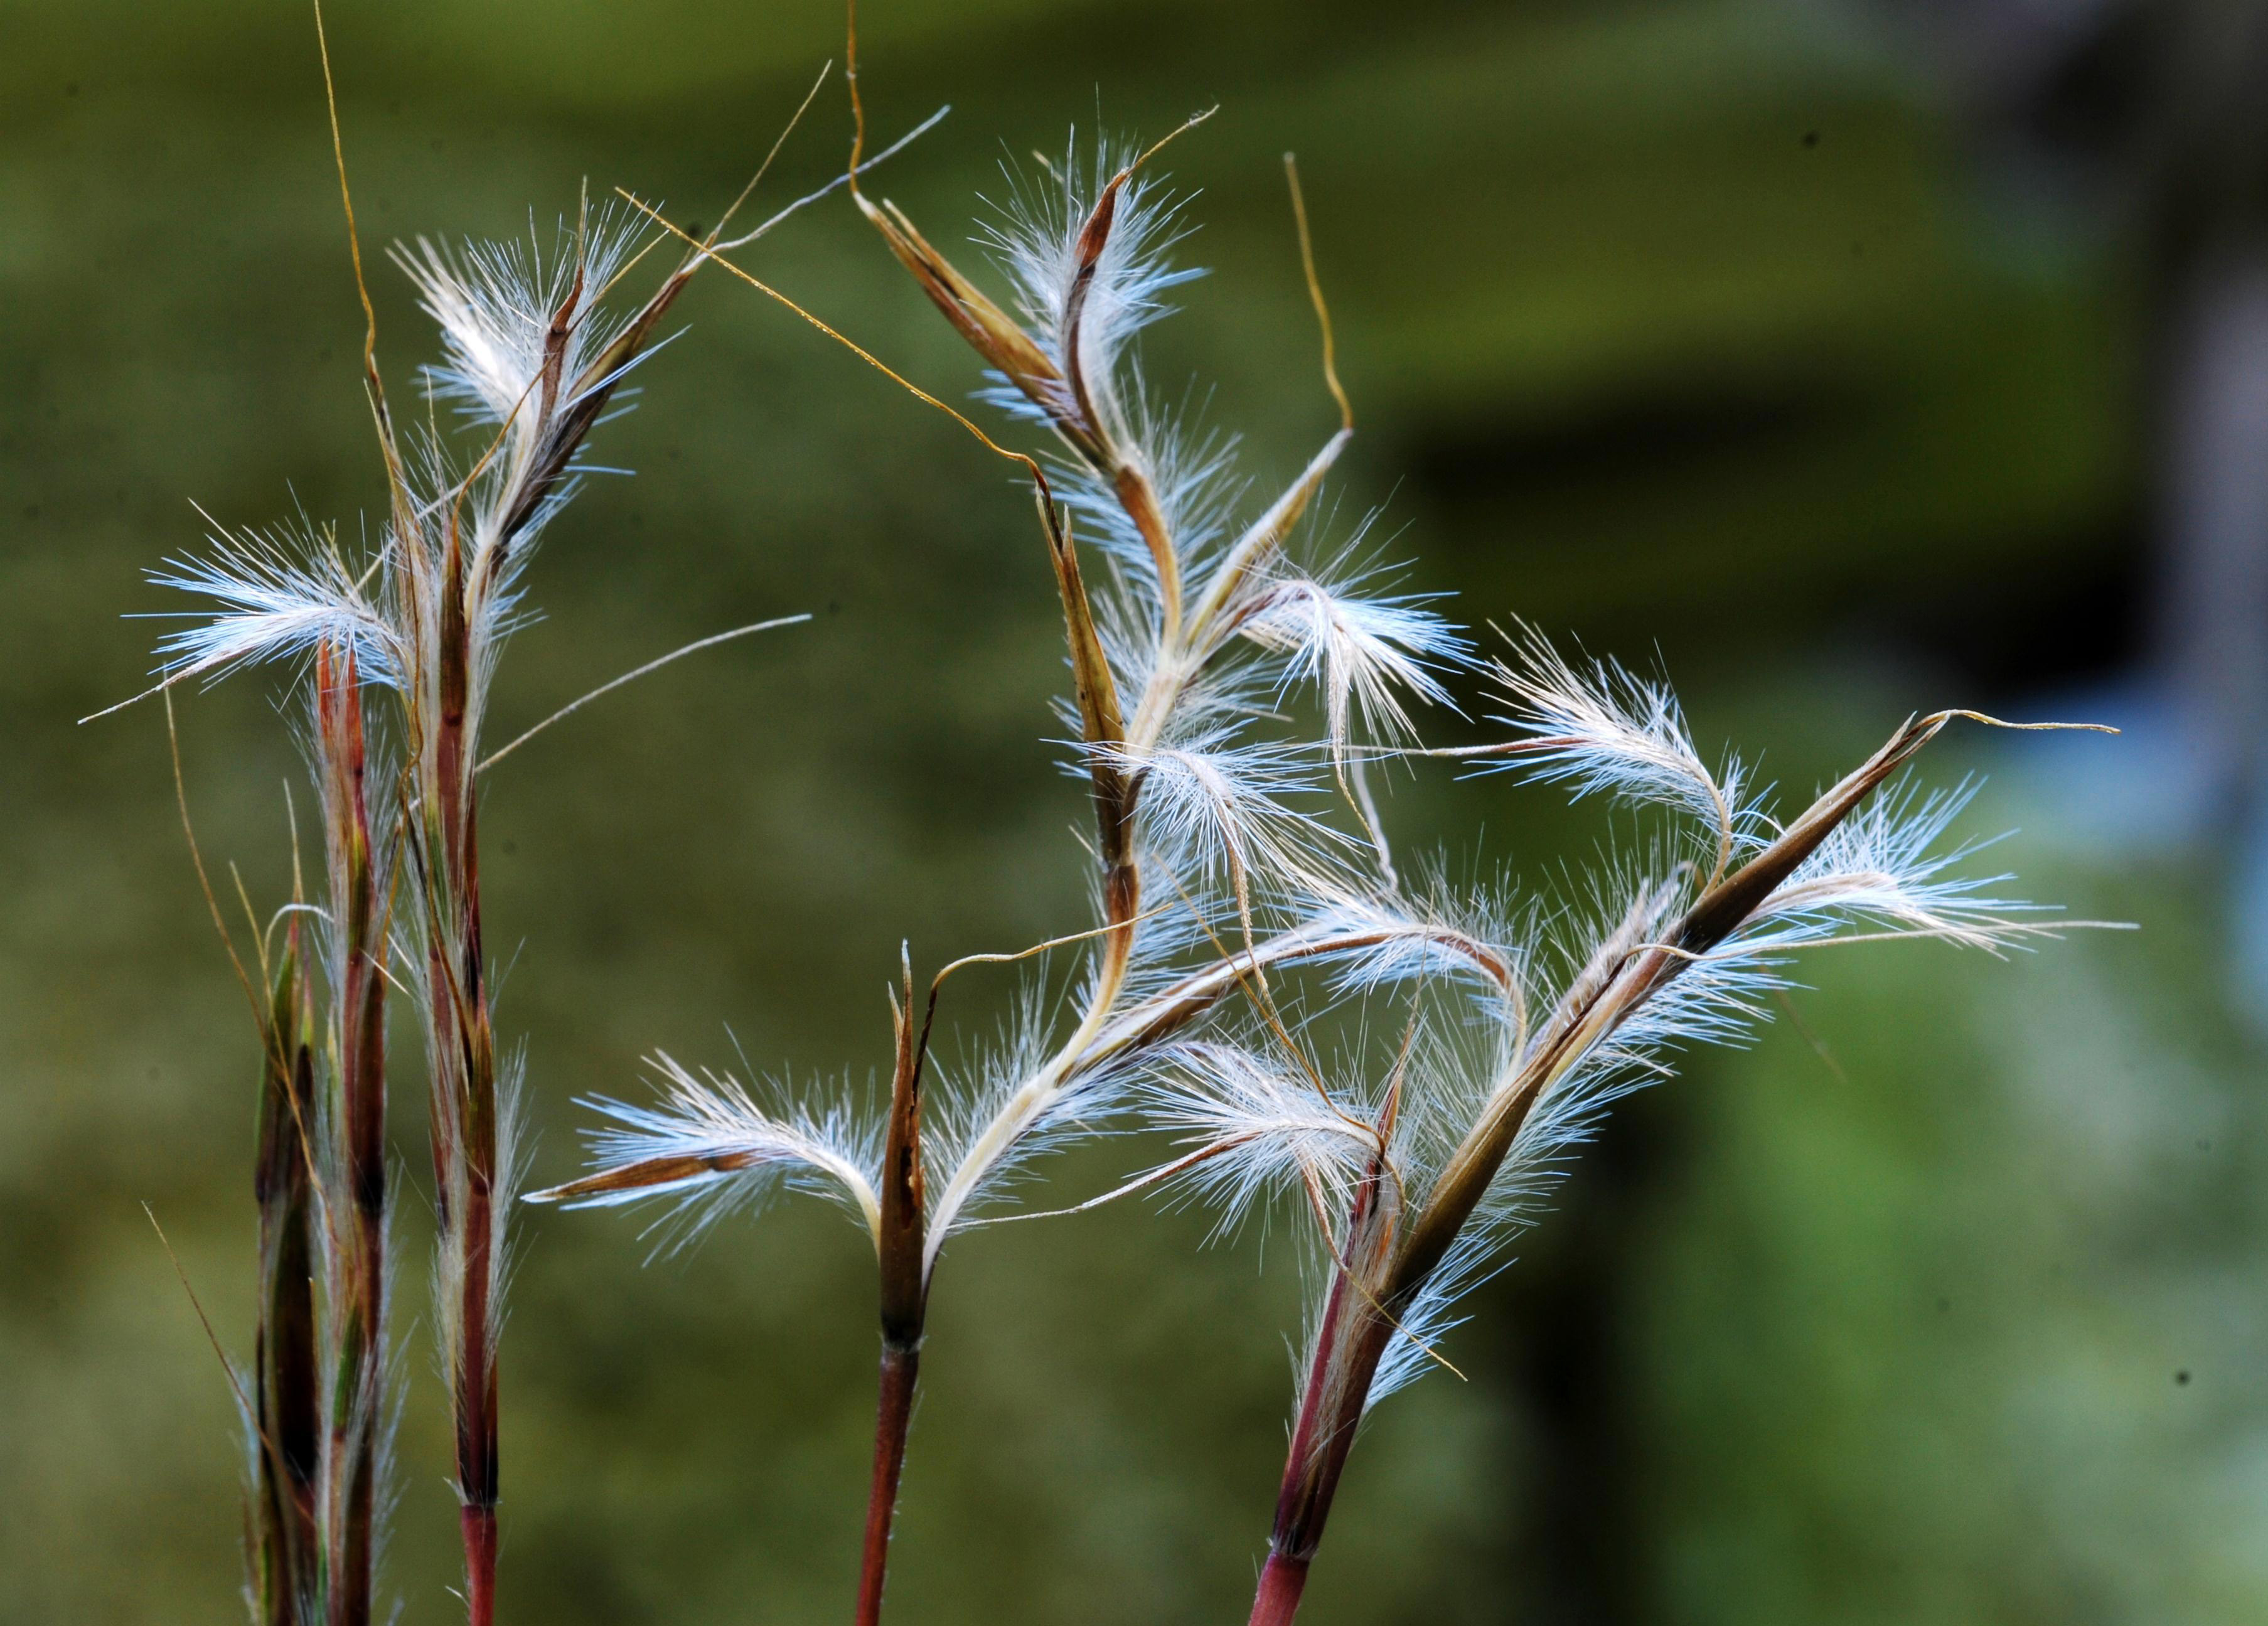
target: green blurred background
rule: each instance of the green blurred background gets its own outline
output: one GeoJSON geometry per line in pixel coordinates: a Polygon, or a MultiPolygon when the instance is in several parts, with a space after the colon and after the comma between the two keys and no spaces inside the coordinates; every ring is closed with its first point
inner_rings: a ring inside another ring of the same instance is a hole
{"type": "MultiPolygon", "coordinates": [[[[1329,429],[1278,157],[1299,151],[1360,432],[1339,486],[1345,516],[1378,505],[1413,583],[1668,669],[1706,742],[1737,741],[1794,795],[1852,762],[1916,707],[2103,708],[2144,723],[2117,741],[1948,740],[1932,769],[1993,773],[1973,820],[2036,894],[2143,925],[1999,962],[1908,945],[1821,959],[1763,1041],[1627,1103],[1450,1346],[1456,1363],[1373,1418],[1318,1570],[1309,1618],[1330,1622],[2238,1622],[2268,1618],[2267,1109],[2244,879],[2257,691],[2184,733],[2163,436],[2195,212],[2124,158],[2152,104],[2116,38],[2080,41],[2078,68],[2011,85],[1942,15],[1714,1],[867,0],[865,85],[885,133],[955,106],[881,187],[949,246],[1016,155],[1094,121],[1151,136],[1216,100],[1222,114],[1169,156],[1204,226],[1188,254],[1214,269],[1149,349],[1280,481],[1329,429]]],[[[248,1338],[254,1036],[194,885],[153,706],[74,726],[141,683],[162,595],[139,572],[201,540],[192,498],[227,522],[372,516],[380,504],[310,15],[287,0],[0,5],[0,1622],[211,1622],[239,1614],[235,1431],[227,1385],[140,1204],[151,1205],[225,1343],[248,1338]]],[[[541,1180],[574,1168],[578,1094],[636,1090],[641,1053],[758,1064],[866,1074],[887,1055],[883,986],[903,937],[921,966],[1080,924],[1084,795],[1051,762],[1061,637],[1026,497],[956,430],[744,287],[707,276],[598,456],[637,475],[596,481],[550,533],[497,701],[498,739],[616,672],[722,627],[807,608],[815,623],[703,655],[600,702],[498,769],[483,816],[505,1031],[526,1035],[541,1180]]],[[[1241,1620],[1279,1472],[1299,1298],[1288,1247],[1204,1247],[1204,1220],[1134,1205],[956,1243],[937,1301],[891,1587],[901,1618],[947,1622],[1241,1620]]],[[[504,1619],[570,1623],[832,1620],[849,1607],[872,1417],[872,1266],[833,1211],[795,1203],[657,1264],[629,1216],[531,1214],[505,1351],[504,1619]]],[[[334,0],[331,42],[365,239],[518,232],[618,183],[713,219],[841,40],[833,8],[805,0],[334,0]]],[[[281,687],[254,677],[181,699],[186,780],[205,850],[271,903],[288,886],[281,687]]],[[[973,386],[969,358],[840,199],[752,252],[765,274],[950,399],[973,386]]],[[[413,1626],[456,1611],[445,1436],[423,1332],[424,1197],[403,1202],[409,1400],[390,1582],[413,1626]]],[[[1394,789],[1398,830],[1553,887],[1612,830],[1548,792],[1423,775],[1394,789]]],[[[377,269],[381,357],[399,394],[432,346],[398,275],[377,269]]],[[[787,152],[778,196],[827,177],[848,135],[838,80],[787,152]]],[[[1093,1192],[1143,1153],[1118,1142],[1049,1165],[1047,1199],[1093,1192]]],[[[416,1042],[403,1031],[397,1129],[413,1192],[423,1158],[416,1042]]],[[[1003,973],[961,995],[980,1034],[1012,997],[1003,973]]]]}

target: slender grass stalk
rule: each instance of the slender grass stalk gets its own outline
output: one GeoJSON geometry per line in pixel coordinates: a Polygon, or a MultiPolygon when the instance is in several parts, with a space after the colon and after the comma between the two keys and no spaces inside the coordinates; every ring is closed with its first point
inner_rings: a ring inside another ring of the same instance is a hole
{"type": "Polygon", "coordinates": [[[438,387],[458,394],[496,432],[471,469],[428,494],[410,485],[374,384],[395,519],[389,546],[395,624],[401,629],[407,786],[415,820],[409,849],[423,953],[419,1001],[425,1018],[439,1253],[438,1299],[453,1417],[468,1621],[484,1626],[492,1619],[497,1542],[499,1351],[512,1166],[512,1085],[498,1056],[482,929],[475,773],[490,676],[518,599],[517,582],[539,529],[565,497],[581,443],[699,262],[688,259],[626,321],[601,327],[599,301],[628,257],[625,234],[585,216],[569,254],[552,268],[491,253],[459,263],[431,246],[396,256],[419,283],[453,351],[438,387]]]}
{"type": "Polygon", "coordinates": [[[262,1034],[263,1063],[254,1194],[259,1210],[260,1311],[253,1365],[254,1505],[253,1586],[257,1617],[263,1626],[300,1626],[319,1591],[316,1514],[320,1431],[310,1179],[304,1137],[314,1112],[310,998],[302,960],[299,922],[290,922],[273,976],[262,1034]]]}
{"type": "Polygon", "coordinates": [[[385,882],[391,867],[374,848],[369,813],[362,685],[351,650],[325,644],[318,647],[314,675],[317,754],[321,785],[333,947],[328,1123],[326,1280],[329,1306],[330,1438],[326,1454],[325,1545],[329,1626],[369,1626],[375,1605],[378,1497],[382,1458],[386,1384],[388,1203],[385,1026],[388,929],[385,882]]]}
{"type": "Polygon", "coordinates": [[[870,1626],[880,1618],[888,1551],[918,1374],[920,1346],[885,1344],[881,1354],[875,1446],[855,1618],[860,1626],[870,1626]]]}

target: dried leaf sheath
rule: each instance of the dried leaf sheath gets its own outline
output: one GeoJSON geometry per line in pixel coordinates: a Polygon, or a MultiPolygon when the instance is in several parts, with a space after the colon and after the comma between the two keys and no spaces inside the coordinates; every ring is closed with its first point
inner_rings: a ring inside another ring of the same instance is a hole
{"type": "Polygon", "coordinates": [[[454,1420],[456,1475],[468,1557],[468,1603],[474,1622],[484,1622],[492,1595],[495,1509],[498,1493],[496,1262],[501,1242],[497,1203],[499,1161],[497,1057],[481,933],[476,813],[468,769],[474,748],[468,737],[471,655],[464,552],[453,511],[446,532],[438,642],[438,704],[421,784],[426,830],[420,875],[427,912],[426,978],[437,1211],[441,1234],[445,1359],[454,1420]]]}
{"type": "Polygon", "coordinates": [[[312,961],[306,905],[286,915],[263,1034],[266,1058],[254,1186],[261,1210],[261,1312],[254,1357],[255,1540],[254,1594],[261,1622],[363,1626],[372,1619],[385,1366],[386,1215],[382,857],[373,850],[367,813],[361,685],[350,651],[325,641],[316,651],[309,745],[322,813],[327,883],[312,961]],[[314,990],[327,990],[320,1028],[314,990]]]}
{"type": "Polygon", "coordinates": [[[876,1232],[881,1331],[876,1433],[856,1618],[857,1626],[876,1626],[880,1618],[887,1551],[917,1382],[927,1300],[924,1174],[921,1137],[921,1091],[925,1033],[917,1036],[911,966],[904,963],[901,990],[892,999],[894,1055],[892,1094],[880,1170],[880,1208],[876,1232]]]}

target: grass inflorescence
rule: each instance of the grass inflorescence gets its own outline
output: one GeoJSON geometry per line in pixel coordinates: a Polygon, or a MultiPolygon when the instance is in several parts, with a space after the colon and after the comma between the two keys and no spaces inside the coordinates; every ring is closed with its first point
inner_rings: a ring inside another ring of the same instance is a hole
{"type": "Polygon", "coordinates": [[[396,423],[367,328],[364,374],[385,478],[385,524],[361,550],[322,527],[230,531],[155,575],[219,607],[164,640],[158,686],[282,661],[306,673],[306,745],[323,826],[323,887],[255,933],[261,1064],[255,1169],[261,1300],[245,1413],[251,1442],[250,1589],[262,1626],[372,1619],[396,1363],[389,1340],[388,1003],[410,1006],[424,1041],[438,1248],[432,1279],[472,1626],[494,1615],[501,1357],[520,1063],[497,1032],[479,875],[482,776],[537,732],[487,749],[482,723],[539,537],[575,491],[584,450],[693,274],[715,262],[885,371],[1028,479],[1069,674],[1059,708],[1092,873],[1093,914],[1028,948],[955,957],[921,977],[904,947],[887,985],[887,1096],[652,1060],[655,1094],[595,1102],[587,1173],[527,1199],[586,1208],[659,1202],[685,1238],[789,1188],[835,1199],[873,1246],[880,1350],[875,1435],[854,1619],[878,1622],[931,1309],[948,1245],[984,1225],[1039,1216],[1015,1196],[1034,1159],[1073,1140],[1135,1126],[1161,1132],[1170,1152],[1080,1208],[1148,1191],[1209,1206],[1226,1229],[1264,1210],[1296,1216],[1312,1274],[1309,1327],[1252,1622],[1281,1626],[1297,1613],[1363,1417],[1381,1399],[1439,1365],[1463,1292],[1488,1275],[1613,1100],[1671,1072],[1683,1048],[1737,1041],[1764,1019],[1795,956],[1829,946],[1918,938],[1998,953],[2074,924],[1999,893],[1948,839],[1968,792],[1923,788],[1911,763],[1955,720],[2020,727],[1962,710],[1907,718],[1874,754],[1807,804],[1784,812],[1737,758],[1705,755],[1666,681],[1565,651],[1526,624],[1479,639],[1380,567],[1364,522],[1338,527],[1323,492],[1355,433],[1297,169],[1287,158],[1293,231],[1319,327],[1329,418],[1305,465],[1263,483],[1228,434],[1175,409],[1145,370],[1140,338],[1197,273],[1179,262],[1189,209],[1161,175],[1161,149],[1204,123],[1203,113],[1149,145],[1071,137],[978,225],[990,276],[965,273],[895,202],[872,195],[853,21],[850,161],[839,180],[740,237],[680,232],[655,204],[581,205],[551,240],[395,248],[443,342],[422,425],[396,423]],[[1568,898],[1448,882],[1443,864],[1400,865],[1373,782],[1388,771],[1506,772],[1647,808],[1662,837],[1610,857],[1568,898]],[[988,430],[728,257],[837,187],[977,359],[988,430]],[[1020,1018],[963,1067],[935,1055],[960,973],[986,963],[1027,967],[1020,1018]],[[1418,723],[1430,708],[1481,717],[1484,743],[1430,750],[1418,723]],[[617,291],[665,244],[673,263],[642,300],[617,291]]]}

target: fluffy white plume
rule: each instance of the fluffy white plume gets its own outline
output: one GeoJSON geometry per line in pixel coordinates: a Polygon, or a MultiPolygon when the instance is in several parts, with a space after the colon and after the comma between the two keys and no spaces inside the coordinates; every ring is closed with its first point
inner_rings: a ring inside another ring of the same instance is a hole
{"type": "Polygon", "coordinates": [[[1467,1233],[1427,1280],[1426,1284],[1401,1316],[1363,1402],[1365,1412],[1442,1365],[1439,1347],[1447,1335],[1469,1319],[1456,1310],[1464,1297],[1506,1266],[1498,1236],[1485,1233],[1467,1233]]]}
{"type": "Polygon", "coordinates": [[[1139,1059],[1121,1056],[1094,1062],[1082,1057],[1078,1041],[1053,1048],[1054,1028],[1042,986],[1036,982],[1026,986],[1014,1019],[993,1046],[980,1048],[967,1066],[954,1071],[942,1068],[926,1107],[932,1123],[925,1135],[932,1166],[924,1262],[932,1267],[948,1237],[982,1220],[984,1207],[1010,1192],[1035,1159],[1075,1136],[1096,1134],[1119,1113],[1139,1059]]]}
{"type": "MultiPolygon", "coordinates": [[[[1185,202],[1138,173],[1118,191],[1109,235],[1079,307],[1079,350],[1074,369],[1069,331],[1079,270],[1080,232],[1110,180],[1134,156],[1134,151],[1098,143],[1083,162],[1075,133],[1068,138],[1060,166],[1049,164],[1045,180],[1032,182],[1010,169],[1010,194],[983,235],[1012,284],[1022,318],[1049,358],[1067,373],[1083,377],[1103,431],[1123,445],[1135,445],[1137,427],[1121,393],[1120,364],[1128,344],[1142,329],[1171,310],[1162,296],[1170,289],[1203,275],[1202,270],[1172,267],[1169,252],[1188,232],[1180,217],[1185,202]]],[[[1027,401],[1000,395],[1001,405],[1028,416],[1036,411],[1027,401]]]]}
{"type": "Polygon", "coordinates": [[[403,667],[401,642],[328,535],[310,530],[215,532],[206,557],[173,559],[149,576],[153,584],[207,597],[225,607],[221,614],[167,634],[158,642],[159,673],[170,680],[226,671],[240,665],[305,657],[324,640],[352,648],[365,680],[396,684],[403,667]]]}
{"type": "Polygon", "coordinates": [[[1359,997],[1414,982],[1462,982],[1479,1000],[1480,1009],[1497,1008],[1516,1026],[1527,1004],[1527,933],[1484,897],[1457,899],[1438,886],[1421,898],[1339,895],[1319,901],[1311,916],[1296,929],[1299,934],[1337,939],[1344,945],[1318,958],[1331,974],[1331,991],[1341,997],[1359,997]]]}
{"type": "Polygon", "coordinates": [[[426,372],[436,396],[453,401],[476,422],[512,426],[515,440],[530,439],[543,428],[542,418],[571,402],[541,400],[545,364],[556,334],[561,347],[553,382],[555,394],[564,390],[622,331],[621,319],[608,320],[600,303],[638,236],[637,217],[604,208],[573,232],[561,227],[556,249],[547,254],[532,229],[526,241],[469,240],[453,247],[419,238],[414,249],[399,246],[392,256],[419,290],[421,305],[441,330],[446,359],[426,372]]]}
{"type": "Polygon", "coordinates": [[[1330,1100],[1316,1079],[1238,1046],[1199,1041],[1177,1048],[1167,1065],[1141,1088],[1151,1121],[1191,1151],[1175,1163],[1171,1184],[1219,1209],[1226,1229],[1265,1199],[1303,1189],[1340,1204],[1379,1151],[1379,1138],[1369,1123],[1376,1110],[1330,1100]]]}
{"type": "Polygon", "coordinates": [[[1224,732],[1189,745],[1114,754],[1114,765],[1140,783],[1140,828],[1152,853],[1174,872],[1227,881],[1247,914],[1254,890],[1271,883],[1333,889],[1346,844],[1344,835],[1293,804],[1293,798],[1312,798],[1320,792],[1314,753],[1296,744],[1239,740],[1224,732]]]}
{"type": "MultiPolygon", "coordinates": [[[[1422,912],[1402,902],[1339,899],[1299,931],[1343,932],[1347,946],[1331,953],[1333,996],[1357,1003],[1392,984],[1418,985],[1411,1034],[1392,1063],[1398,1106],[1386,1166],[1406,1213],[1421,1211],[1477,1123],[1537,1081],[1536,1063],[1557,1056],[1481,1199],[1402,1316],[1369,1394],[1371,1403],[1428,1368],[1458,1297],[1502,1262],[1506,1240],[1535,1218],[1538,1201],[1621,1096],[1668,1074],[1675,1053],[1692,1045],[1741,1042],[1763,1021],[1793,950],[1884,931],[1990,949],[2052,927],[2027,921],[2029,905],[1987,894],[1995,880],[1956,877],[1951,868],[1977,848],[1943,846],[1949,826],[1970,798],[1968,787],[1932,795],[1899,783],[1859,806],[1732,933],[1567,1055],[1559,1049],[1627,968],[1645,962],[1701,894],[1705,878],[1662,857],[1602,884],[1595,910],[1561,917],[1563,971],[1550,1012],[1531,1025],[1525,1011],[1528,953],[1498,908],[1482,923],[1454,923],[1454,911],[1422,912]]],[[[1370,1151],[1359,1131],[1375,1114],[1335,1070],[1322,1089],[1284,1063],[1257,1024],[1240,1041],[1189,1045],[1170,1081],[1143,1092],[1152,1122],[1182,1137],[1176,1156],[1150,1175],[1213,1203],[1227,1225],[1289,1189],[1324,1181],[1343,1190],[1370,1151]]],[[[1564,673],[1529,689],[1558,736],[1584,732],[1581,748],[1551,739],[1552,776],[1599,776],[1594,789],[1644,784],[1659,798],[1701,798],[1699,769],[1668,696],[1639,686],[1608,698],[1564,673]]],[[[1336,1265],[1322,1272],[1318,1306],[1335,1277],[1336,1265]]],[[[1734,815],[1769,828],[1759,811],[1734,815]]],[[[1333,1214],[1315,1240],[1336,1233],[1333,1214]]]]}
{"type": "Polygon", "coordinates": [[[1835,829],[1814,854],[1766,901],[1745,941],[1749,946],[1800,945],[1857,922],[1994,951],[2012,939],[2052,929],[2052,923],[2025,920],[2041,906],[1987,894],[1984,889],[2006,881],[2009,876],[1961,877],[1948,872],[1987,843],[1973,842],[1939,851],[1950,825],[1974,797],[1976,786],[1965,783],[1948,791],[1926,791],[1910,778],[1887,786],[1835,829]]]}
{"type": "Polygon", "coordinates": [[[1405,695],[1454,709],[1434,669],[1461,664],[1467,647],[1454,628],[1425,607],[1426,596],[1361,597],[1359,581],[1336,585],[1312,577],[1285,572],[1258,586],[1243,614],[1240,629],[1252,643],[1285,658],[1285,681],[1312,681],[1324,699],[1329,741],[1342,756],[1351,745],[1358,718],[1372,738],[1406,741],[1416,729],[1403,703],[1405,695]]]}
{"type": "Polygon", "coordinates": [[[1513,658],[1494,663],[1494,675],[1514,711],[1498,718],[1528,737],[1501,753],[1507,760],[1485,766],[1514,768],[1538,780],[1568,782],[1578,796],[1604,792],[1630,801],[1661,803],[1683,809],[1705,823],[1718,839],[1720,868],[1735,847],[1756,838],[1760,820],[1742,800],[1742,769],[1732,760],[1720,776],[1708,769],[1690,738],[1678,701],[1666,684],[1638,678],[1615,661],[1594,661],[1580,671],[1539,636],[1530,631],[1513,643],[1513,658]]]}
{"type": "MultiPolygon", "coordinates": [[[[1151,675],[1162,629],[1157,563],[1148,541],[1130,516],[1113,481],[1079,459],[1057,457],[1049,459],[1051,481],[1083,545],[1096,543],[1111,567],[1106,580],[1088,584],[1120,682],[1138,694],[1151,675]]],[[[1128,393],[1129,442],[1139,449],[1145,476],[1185,578],[1223,548],[1232,532],[1233,512],[1247,483],[1236,474],[1236,438],[1199,430],[1148,402],[1138,372],[1129,372],[1123,384],[1128,393]]],[[[1020,391],[1004,386],[985,394],[998,404],[1031,406],[1020,391]]]]}
{"type": "Polygon", "coordinates": [[[689,1237],[728,1211],[758,1204],[784,1186],[812,1189],[845,1203],[873,1235],[879,1229],[880,1129],[839,1103],[819,1114],[797,1103],[777,1082],[763,1085],[763,1100],[737,1079],[705,1070],[697,1077],[665,1053],[651,1060],[661,1084],[661,1099],[652,1107],[596,1098],[582,1102],[613,1121],[613,1126],[586,1132],[593,1168],[590,1175],[532,1200],[561,1201],[572,1207],[618,1205],[654,1197],[672,1197],[689,1237]]]}

